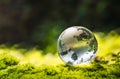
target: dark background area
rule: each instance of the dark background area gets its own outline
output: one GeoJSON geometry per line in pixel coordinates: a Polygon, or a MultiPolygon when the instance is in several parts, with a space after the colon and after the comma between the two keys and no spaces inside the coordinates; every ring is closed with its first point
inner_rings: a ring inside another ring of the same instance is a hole
{"type": "Polygon", "coordinates": [[[120,0],[0,0],[0,43],[2,44],[15,45],[13,44],[32,45],[38,45],[38,47],[42,49],[47,48],[48,44],[49,46],[51,45],[55,42],[56,42],[59,35],[62,31],[68,27],[77,25],[78,26],[84,26],[90,29],[91,31],[108,33],[112,30],[115,30],[120,33],[120,0]]]}

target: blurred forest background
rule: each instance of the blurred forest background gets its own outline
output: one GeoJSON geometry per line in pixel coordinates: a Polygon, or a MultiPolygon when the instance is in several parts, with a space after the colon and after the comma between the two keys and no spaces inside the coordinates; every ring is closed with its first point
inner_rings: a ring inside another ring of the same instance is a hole
{"type": "Polygon", "coordinates": [[[119,35],[120,33],[120,0],[51,0],[53,1],[49,0],[0,0],[0,44],[3,45],[3,44],[8,46],[17,44],[22,47],[32,47],[34,46],[39,49],[44,50],[47,52],[51,51],[52,52],[56,52],[56,45],[57,39],[62,31],[68,27],[73,26],[84,26],[94,32],[101,32],[106,34],[113,30],[115,30],[119,35]]]}

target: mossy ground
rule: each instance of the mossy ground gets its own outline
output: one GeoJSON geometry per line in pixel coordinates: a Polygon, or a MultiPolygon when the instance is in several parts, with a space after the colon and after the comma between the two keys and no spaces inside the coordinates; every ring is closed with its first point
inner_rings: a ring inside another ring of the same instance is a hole
{"type": "Polygon", "coordinates": [[[76,67],[72,66],[64,65],[50,66],[46,65],[36,66],[32,64],[19,64],[19,60],[13,56],[4,54],[1,54],[0,57],[0,79],[119,79],[120,77],[120,63],[116,63],[108,65],[106,63],[102,63],[105,61],[96,62],[96,63],[94,62],[89,65],[85,66],[74,66],[76,67]]]}

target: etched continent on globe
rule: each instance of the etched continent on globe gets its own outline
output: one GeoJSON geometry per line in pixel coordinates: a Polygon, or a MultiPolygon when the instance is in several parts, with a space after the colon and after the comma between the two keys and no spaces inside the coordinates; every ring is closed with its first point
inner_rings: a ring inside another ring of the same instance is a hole
{"type": "Polygon", "coordinates": [[[73,26],[75,27],[70,27],[62,32],[58,39],[58,50],[60,58],[65,62],[70,65],[85,64],[89,63],[94,57],[95,57],[98,46],[97,41],[95,37],[91,31],[84,27],[78,26],[73,26]]]}

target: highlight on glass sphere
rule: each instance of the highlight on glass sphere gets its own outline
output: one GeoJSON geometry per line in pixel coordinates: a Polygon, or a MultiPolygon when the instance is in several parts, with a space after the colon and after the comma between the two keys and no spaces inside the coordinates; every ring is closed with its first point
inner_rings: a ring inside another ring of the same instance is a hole
{"type": "Polygon", "coordinates": [[[89,62],[95,57],[98,46],[97,40],[96,39],[94,35],[91,31],[84,27],[80,26],[72,26],[74,27],[70,27],[63,31],[60,36],[59,36],[57,45],[58,49],[58,52],[60,57],[66,64],[71,65],[78,65],[91,63],[89,62]]]}

